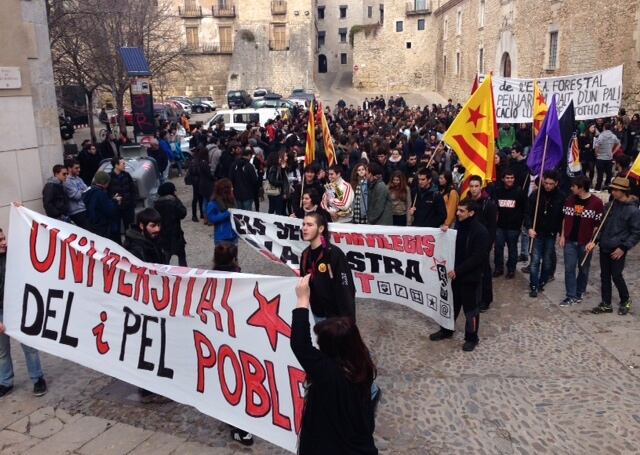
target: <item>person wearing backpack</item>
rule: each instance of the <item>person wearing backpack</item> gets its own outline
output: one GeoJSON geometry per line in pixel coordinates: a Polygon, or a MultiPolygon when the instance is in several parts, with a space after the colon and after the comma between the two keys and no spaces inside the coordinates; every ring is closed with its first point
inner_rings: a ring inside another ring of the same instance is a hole
{"type": "Polygon", "coordinates": [[[251,147],[246,147],[240,156],[240,148],[233,149],[236,153],[236,158],[231,166],[229,173],[229,178],[232,182],[236,199],[236,205],[239,209],[246,210],[251,210],[254,203],[255,197],[258,191],[258,176],[255,167],[249,161],[253,153],[251,147]]]}

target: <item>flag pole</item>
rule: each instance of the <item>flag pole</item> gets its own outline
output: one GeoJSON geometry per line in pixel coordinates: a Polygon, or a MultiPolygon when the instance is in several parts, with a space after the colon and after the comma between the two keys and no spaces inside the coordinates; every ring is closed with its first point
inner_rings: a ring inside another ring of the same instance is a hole
{"type": "MultiPolygon", "coordinates": [[[[549,134],[546,134],[540,171],[537,191],[536,198],[536,204],[534,212],[534,218],[533,222],[532,229],[535,230],[537,221],[540,196],[542,188],[542,184],[547,148],[549,134]]],[[[529,246],[529,254],[532,255],[533,245],[535,238],[531,238],[529,246]]]]}
{"type": "MultiPolygon", "coordinates": [[[[610,212],[613,206],[613,202],[612,200],[601,222],[596,231],[592,237],[589,243],[594,243],[596,240],[606,222],[610,212]]],[[[583,267],[587,259],[591,252],[584,251],[586,252],[580,264],[580,267],[583,267]]],[[[631,170],[630,168],[624,177],[628,179],[631,170]]],[[[595,245],[594,248],[595,250],[595,245]]]]}

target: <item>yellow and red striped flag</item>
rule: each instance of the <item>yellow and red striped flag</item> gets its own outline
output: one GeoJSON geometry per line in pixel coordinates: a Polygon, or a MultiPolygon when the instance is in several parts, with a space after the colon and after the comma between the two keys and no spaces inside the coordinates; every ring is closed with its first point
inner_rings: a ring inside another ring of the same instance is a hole
{"type": "Polygon", "coordinates": [[[547,113],[548,109],[544,96],[541,91],[538,82],[534,80],[534,90],[532,116],[533,126],[533,130],[534,138],[538,135],[545,117],[547,113]]]}
{"type": "Polygon", "coordinates": [[[309,109],[308,122],[306,143],[305,154],[305,166],[309,165],[315,161],[315,150],[316,146],[315,137],[315,119],[313,107],[313,103],[310,103],[309,109]]]}
{"type": "Polygon", "coordinates": [[[578,139],[576,134],[574,133],[571,140],[567,160],[567,168],[569,172],[573,175],[577,174],[582,171],[582,168],[580,160],[580,152],[578,139]]]}
{"type": "Polygon", "coordinates": [[[632,165],[627,175],[627,177],[629,177],[637,180],[640,179],[640,155],[638,155],[632,165]]]}
{"type": "Polygon", "coordinates": [[[322,132],[325,154],[327,158],[328,164],[330,167],[336,163],[336,154],[334,144],[331,135],[326,117],[324,111],[320,111],[321,117],[321,124],[322,132]]]}
{"type": "Polygon", "coordinates": [[[471,96],[444,135],[443,139],[455,152],[466,171],[467,176],[478,175],[486,182],[495,180],[495,141],[497,130],[492,85],[492,77],[490,73],[471,96]]]}

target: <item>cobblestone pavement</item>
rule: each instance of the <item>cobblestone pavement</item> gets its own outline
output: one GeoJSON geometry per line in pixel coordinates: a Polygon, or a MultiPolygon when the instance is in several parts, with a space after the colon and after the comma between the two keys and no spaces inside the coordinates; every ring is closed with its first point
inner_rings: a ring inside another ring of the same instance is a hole
{"type": "MultiPolygon", "coordinates": [[[[428,334],[437,328],[430,320],[402,307],[375,301],[360,302],[359,325],[379,367],[378,383],[384,391],[377,415],[376,440],[382,454],[640,454],[640,329],[638,309],[627,317],[590,314],[588,310],[598,303],[599,271],[597,260],[592,263],[590,290],[584,303],[564,310],[556,305],[564,296],[561,254],[556,278],[537,299],[528,298],[526,276],[518,272],[515,280],[495,279],[496,300],[490,311],[481,315],[480,344],[474,353],[461,352],[462,335],[437,343],[428,342],[428,334]]],[[[14,344],[14,358],[17,362],[15,390],[0,401],[0,454],[222,454],[285,454],[283,450],[259,439],[251,449],[230,441],[228,426],[189,407],[169,401],[142,405],[134,387],[69,362],[45,354],[41,355],[50,390],[43,398],[32,397],[22,355],[14,344]]],[[[189,220],[184,221],[190,265],[208,268],[212,257],[211,228],[189,220]]],[[[267,274],[290,274],[286,268],[271,264],[241,244],[240,261],[244,272],[267,274]]],[[[634,250],[628,260],[626,276],[636,302],[640,303],[639,281],[640,249],[634,250]]],[[[190,195],[176,177],[182,199],[190,203],[190,195]]]]}

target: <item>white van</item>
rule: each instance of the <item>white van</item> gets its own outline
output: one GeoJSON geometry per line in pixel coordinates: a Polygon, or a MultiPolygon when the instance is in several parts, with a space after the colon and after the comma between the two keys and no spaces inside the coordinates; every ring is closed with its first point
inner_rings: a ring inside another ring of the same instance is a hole
{"type": "Polygon", "coordinates": [[[259,109],[245,108],[247,109],[223,110],[219,110],[213,117],[203,124],[204,129],[215,126],[219,121],[223,121],[226,129],[234,129],[238,131],[245,131],[248,123],[258,124],[263,127],[268,120],[272,120],[279,116],[285,115],[287,110],[280,108],[257,108],[259,109]]]}

